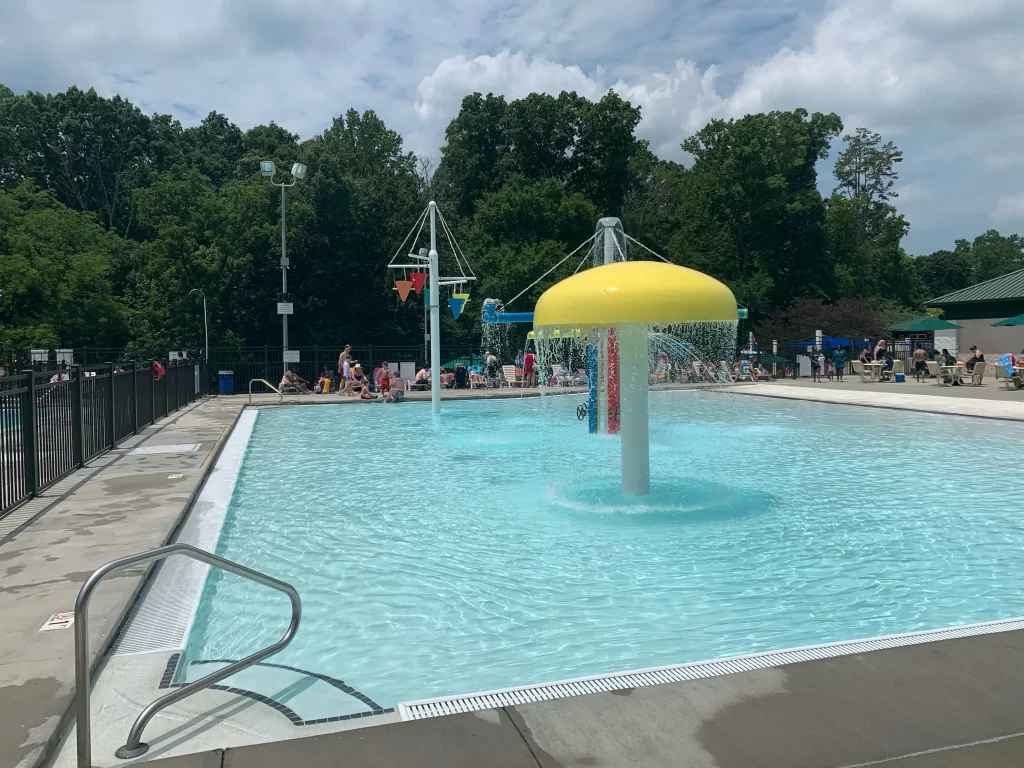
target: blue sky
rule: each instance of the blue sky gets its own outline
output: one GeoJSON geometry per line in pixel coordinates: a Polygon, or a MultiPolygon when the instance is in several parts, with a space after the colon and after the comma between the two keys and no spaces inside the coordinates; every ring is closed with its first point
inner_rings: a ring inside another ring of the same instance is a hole
{"type": "MultiPolygon", "coordinates": [[[[0,79],[15,90],[59,91],[72,84],[130,98],[148,112],[168,112],[190,125],[216,109],[243,127],[273,120],[308,138],[349,107],[375,109],[415,153],[438,156],[445,128],[466,92],[492,91],[516,98],[532,91],[574,90],[594,98],[612,88],[644,109],[640,132],[663,158],[683,159],[678,144],[711,118],[798,107],[840,113],[848,130],[864,124],[904,149],[897,204],[912,225],[905,245],[911,253],[926,253],[994,227],[1004,232],[1024,232],[1024,17],[1024,0],[629,0],[493,0],[77,0],[1,0],[0,79]]],[[[830,168],[824,167],[820,186],[831,191],[830,168]]]]}

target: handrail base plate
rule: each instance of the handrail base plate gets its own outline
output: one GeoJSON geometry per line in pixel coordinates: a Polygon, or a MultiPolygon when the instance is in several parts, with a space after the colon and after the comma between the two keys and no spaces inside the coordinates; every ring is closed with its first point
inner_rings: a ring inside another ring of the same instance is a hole
{"type": "Polygon", "coordinates": [[[122,759],[131,759],[145,754],[149,749],[149,745],[141,741],[138,746],[134,748],[130,748],[126,745],[119,747],[115,752],[115,757],[122,759]]]}

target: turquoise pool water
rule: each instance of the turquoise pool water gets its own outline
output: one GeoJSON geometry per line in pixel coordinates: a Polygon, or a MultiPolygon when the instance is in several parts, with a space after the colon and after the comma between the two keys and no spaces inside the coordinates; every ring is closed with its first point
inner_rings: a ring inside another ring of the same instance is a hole
{"type": "MultiPolygon", "coordinates": [[[[696,392],[651,393],[652,495],[640,504],[619,496],[617,439],[590,436],[574,412],[583,396],[447,404],[439,422],[425,405],[304,407],[260,412],[216,552],[296,585],[305,613],[297,638],[274,661],[342,679],[385,707],[402,701],[815,643],[941,627],[1024,614],[1024,527],[1019,503],[1021,426],[1003,422],[696,392]]],[[[287,623],[287,599],[234,577],[213,575],[207,585],[186,651],[189,659],[239,658],[278,638],[287,623]]]]}

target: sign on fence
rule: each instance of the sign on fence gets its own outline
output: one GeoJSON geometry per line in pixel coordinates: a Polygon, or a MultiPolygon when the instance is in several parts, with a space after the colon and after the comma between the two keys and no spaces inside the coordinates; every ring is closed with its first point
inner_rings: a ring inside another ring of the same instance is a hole
{"type": "Polygon", "coordinates": [[[277,314],[282,315],[290,315],[294,314],[294,304],[291,302],[277,302],[277,314]]]}
{"type": "Polygon", "coordinates": [[[284,350],[283,353],[283,363],[300,363],[300,354],[301,354],[299,350],[284,350]]]}

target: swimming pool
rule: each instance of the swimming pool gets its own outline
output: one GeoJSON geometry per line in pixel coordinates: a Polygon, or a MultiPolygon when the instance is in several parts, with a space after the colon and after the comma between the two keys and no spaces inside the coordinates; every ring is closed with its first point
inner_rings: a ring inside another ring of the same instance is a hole
{"type": "MultiPolygon", "coordinates": [[[[384,707],[410,700],[775,649],[1024,615],[1024,530],[1014,498],[1024,426],[1004,422],[689,391],[651,393],[651,496],[640,502],[620,497],[617,439],[589,435],[574,413],[583,396],[449,403],[438,422],[425,405],[300,407],[262,411],[256,422],[216,552],[296,585],[304,605],[303,623],[294,642],[273,661],[344,680],[384,707]]],[[[287,624],[287,599],[214,571],[207,582],[188,641],[187,660],[239,658],[278,638],[287,624]]]]}

